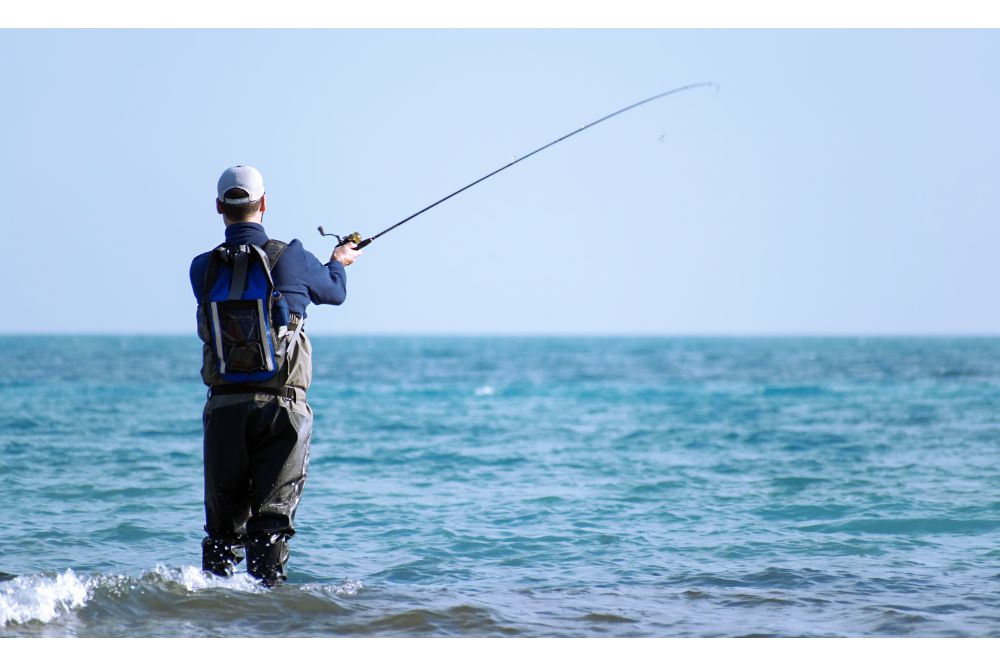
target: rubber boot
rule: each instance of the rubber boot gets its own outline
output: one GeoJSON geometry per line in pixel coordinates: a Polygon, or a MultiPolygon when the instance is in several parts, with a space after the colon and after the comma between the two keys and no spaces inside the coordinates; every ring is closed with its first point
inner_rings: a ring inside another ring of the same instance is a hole
{"type": "Polygon", "coordinates": [[[243,559],[243,546],[238,544],[231,544],[221,540],[206,537],[202,542],[202,569],[218,576],[228,577],[233,575],[236,571],[237,566],[243,559]]]}
{"type": "Polygon", "coordinates": [[[250,575],[260,580],[262,584],[268,587],[279,585],[287,579],[285,569],[289,555],[287,537],[281,534],[256,534],[251,537],[247,545],[247,569],[250,575]]]}

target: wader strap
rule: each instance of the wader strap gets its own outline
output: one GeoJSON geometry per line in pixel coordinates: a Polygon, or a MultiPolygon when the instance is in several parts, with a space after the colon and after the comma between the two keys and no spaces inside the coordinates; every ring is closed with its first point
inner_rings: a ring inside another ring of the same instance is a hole
{"type": "Polygon", "coordinates": [[[290,371],[290,363],[293,350],[304,327],[304,320],[297,315],[290,315],[290,323],[294,324],[294,329],[286,346],[285,359],[285,372],[287,381],[287,375],[290,371]]]}
{"type": "Polygon", "coordinates": [[[249,256],[248,252],[238,252],[235,256],[232,278],[228,295],[228,300],[240,300],[245,286],[247,274],[249,256]]]}
{"type": "Polygon", "coordinates": [[[289,387],[268,387],[249,385],[227,384],[211,387],[209,390],[209,397],[220,395],[227,395],[250,394],[262,393],[286,398],[296,402],[297,398],[297,393],[295,388],[289,387]]]}

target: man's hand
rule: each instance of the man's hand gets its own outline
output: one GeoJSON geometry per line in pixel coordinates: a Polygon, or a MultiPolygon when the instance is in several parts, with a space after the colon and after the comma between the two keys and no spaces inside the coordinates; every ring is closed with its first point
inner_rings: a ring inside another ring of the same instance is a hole
{"type": "Polygon", "coordinates": [[[349,243],[347,244],[336,247],[331,257],[331,261],[334,260],[338,261],[346,267],[352,264],[358,256],[359,256],[364,252],[356,249],[353,243],[349,243]]]}

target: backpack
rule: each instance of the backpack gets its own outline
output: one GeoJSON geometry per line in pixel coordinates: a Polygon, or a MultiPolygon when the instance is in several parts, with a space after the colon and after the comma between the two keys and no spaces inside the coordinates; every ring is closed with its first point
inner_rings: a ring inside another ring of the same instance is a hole
{"type": "Polygon", "coordinates": [[[264,382],[275,377],[302,327],[297,326],[293,335],[288,333],[289,314],[286,300],[274,285],[271,272],[288,244],[270,239],[263,248],[255,245],[228,246],[223,244],[211,251],[207,265],[202,296],[199,300],[198,313],[200,338],[210,347],[219,377],[226,382],[264,382]]]}

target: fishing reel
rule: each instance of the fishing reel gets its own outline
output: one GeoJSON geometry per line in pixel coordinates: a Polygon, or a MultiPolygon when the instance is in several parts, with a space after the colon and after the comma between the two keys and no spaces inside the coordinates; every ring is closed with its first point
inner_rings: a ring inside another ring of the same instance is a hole
{"type": "Polygon", "coordinates": [[[352,242],[358,250],[369,243],[362,244],[362,238],[357,231],[343,237],[334,233],[325,233],[323,226],[319,226],[318,229],[319,233],[323,236],[332,236],[338,239],[337,247],[339,247],[352,242]]]}

